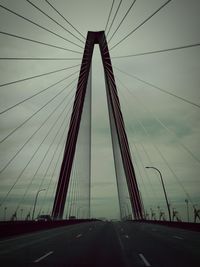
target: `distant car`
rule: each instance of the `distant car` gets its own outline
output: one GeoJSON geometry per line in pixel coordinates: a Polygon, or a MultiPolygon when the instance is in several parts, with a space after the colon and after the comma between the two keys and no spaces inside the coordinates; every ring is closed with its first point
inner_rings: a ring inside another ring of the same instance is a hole
{"type": "Polygon", "coordinates": [[[76,219],[76,216],[69,216],[69,219],[72,220],[76,219]]]}
{"type": "Polygon", "coordinates": [[[52,219],[50,215],[39,215],[36,219],[36,221],[52,221],[52,219]]]}

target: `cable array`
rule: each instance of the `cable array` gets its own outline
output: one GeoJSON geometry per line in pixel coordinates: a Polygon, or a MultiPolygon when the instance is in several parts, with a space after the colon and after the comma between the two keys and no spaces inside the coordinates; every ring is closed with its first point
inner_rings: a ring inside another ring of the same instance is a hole
{"type": "MultiPolygon", "coordinates": [[[[15,181],[12,185],[10,189],[8,191],[3,199],[2,201],[1,199],[0,205],[2,205],[19,181],[24,173],[26,169],[29,165],[41,147],[52,130],[56,124],[57,122],[57,118],[56,120],[49,130],[47,134],[46,134],[44,138],[37,148],[20,173],[15,181]]],[[[60,105],[64,101],[62,100],[59,104],[58,106],[56,106],[45,121],[45,122],[53,115],[60,105]]],[[[66,99],[72,91],[73,90],[71,90],[64,99],[66,99]]],[[[40,130],[44,123],[38,129],[40,130]]],[[[1,169],[1,172],[5,170],[5,166],[2,171],[1,169]]],[[[60,113],[59,115],[58,119],[60,117],[60,113]]],[[[28,140],[30,141],[30,137],[28,140]]],[[[33,136],[32,134],[31,139],[33,136]]],[[[66,88],[67,87],[63,88],[66,89],[66,88]]],[[[63,89],[62,92],[64,91],[63,89]]]]}
{"type": "Polygon", "coordinates": [[[35,58],[37,57],[33,58],[35,57],[1,57],[0,60],[10,60],[19,61],[17,60],[22,61],[66,61],[70,60],[74,61],[77,60],[81,60],[81,58],[49,58],[51,57],[47,58],[48,57],[44,58],[39,57],[35,58]]]}
{"type": "Polygon", "coordinates": [[[17,83],[23,82],[29,80],[30,80],[44,76],[49,75],[60,72],[66,70],[78,67],[81,65],[77,64],[79,65],[75,65],[73,66],[60,69],[45,73],[40,74],[33,76],[28,77],[21,79],[5,83],[1,84],[0,83],[0,87],[2,87],[10,85],[17,83]]]}
{"type": "Polygon", "coordinates": [[[67,18],[63,16],[51,3],[47,0],[45,0],[48,5],[52,7],[55,12],[61,16],[59,17],[62,17],[65,21],[66,22],[81,36],[85,41],[85,37],[77,28],[73,26],[73,24],[68,21],[70,20],[65,19],[67,18]]]}
{"type": "Polygon", "coordinates": [[[145,107],[135,94],[131,91],[120,81],[119,81],[128,92],[134,97],[138,100],[138,102],[142,104],[142,106],[144,106],[144,110],[148,113],[146,114],[151,114],[152,116],[158,124],[160,124],[161,127],[171,135],[177,139],[176,141],[180,147],[182,147],[184,151],[190,155],[194,161],[196,161],[199,165],[200,163],[200,159],[196,156],[195,156],[193,152],[184,145],[179,139],[179,138],[172,129],[169,129],[164,122],[160,120],[157,116],[153,115],[153,114],[149,109],[145,107]]]}
{"type": "Polygon", "coordinates": [[[111,41],[121,26],[127,16],[131,10],[136,1],[137,0],[134,0],[129,8],[120,22],[116,29],[113,33],[108,41],[108,43],[111,41]]]}
{"type": "MultiPolygon", "coordinates": [[[[47,185],[46,188],[45,195],[41,206],[41,210],[43,210],[49,191],[53,184],[53,188],[54,187],[52,194],[52,204],[50,201],[48,205],[47,213],[48,215],[51,211],[50,210],[50,202],[52,205],[53,201],[53,196],[54,198],[57,182],[57,178],[55,182],[53,180],[56,170],[59,165],[59,162],[61,165],[61,157],[63,153],[63,145],[62,147],[61,144],[64,144],[66,140],[66,134],[67,128],[69,125],[69,112],[67,114],[67,121],[66,126],[65,126],[58,144],[47,167],[42,179],[41,180],[39,188],[42,188],[45,178],[49,176],[48,175],[51,165],[52,166],[54,159],[56,156],[56,154],[60,147],[61,146],[61,147],[59,154],[57,158],[56,163],[53,169],[50,180],[49,180],[47,185]],[[54,184],[52,183],[54,182],[54,184]]],[[[72,106],[71,104],[69,111],[70,110],[71,110],[72,106]]],[[[58,174],[57,175],[58,177],[58,174]]]]}
{"type": "Polygon", "coordinates": [[[29,121],[44,108],[49,104],[62,93],[66,90],[66,87],[65,87],[61,90],[53,97],[48,101],[41,107],[29,117],[23,122],[18,126],[15,128],[8,134],[2,139],[1,138],[0,144],[4,142],[6,140],[18,130],[23,126],[29,121]]]}
{"type": "Polygon", "coordinates": [[[112,20],[111,24],[110,25],[108,30],[107,35],[108,36],[112,27],[115,20],[118,12],[122,3],[122,0],[120,0],[120,1],[117,8],[112,20]]]}
{"type": "MultiPolygon", "coordinates": [[[[48,90],[56,85],[57,85],[62,82],[67,80],[68,79],[73,76],[73,75],[78,73],[78,71],[75,72],[60,80],[55,83],[52,84],[38,92],[22,100],[7,108],[0,112],[0,116],[1,115],[20,105],[29,100],[39,95],[48,90]]],[[[47,75],[46,73],[45,75],[47,75]]]]}
{"type": "MultiPolygon", "coordinates": [[[[31,102],[36,103],[39,98],[46,100],[41,105],[39,100],[35,111],[20,123],[8,128],[6,134],[1,135],[0,146],[5,147],[10,146],[17,135],[25,136],[18,146],[9,153],[6,161],[0,168],[1,179],[4,183],[5,177],[12,176],[5,184],[6,192],[1,191],[0,209],[9,207],[15,217],[20,210],[29,209],[28,218],[33,208],[31,204],[27,208],[25,204],[29,198],[33,200],[38,190],[45,188],[41,206],[37,208],[37,215],[44,213],[50,214],[52,209],[63,155],[67,132],[70,126],[77,121],[79,115],[75,115],[69,120],[72,110],[78,111],[81,103],[81,97],[80,92],[85,82],[87,63],[80,77],[79,86],[80,91],[74,96],[74,88],[68,89],[71,85],[77,81],[80,65],[66,65],[68,61],[81,61],[85,36],[70,21],[67,16],[60,12],[59,8],[49,0],[44,0],[44,7],[40,8],[40,3],[35,4],[30,0],[26,0],[29,8],[34,10],[65,32],[60,34],[57,29],[52,29],[33,19],[23,15],[0,3],[0,8],[10,17],[15,18],[24,23],[31,33],[31,27],[54,38],[56,42],[43,40],[37,37],[8,31],[3,28],[0,32],[0,36],[12,41],[12,45],[19,43],[25,46],[30,44],[36,49],[43,47],[50,48],[46,56],[34,55],[22,56],[18,54],[6,56],[0,56],[0,63],[4,64],[17,62],[21,64],[30,63],[64,63],[66,64],[50,71],[48,66],[46,72],[28,76],[24,75],[16,80],[12,78],[0,84],[0,88],[5,89],[10,86],[16,92],[21,85],[22,89],[27,84],[33,88],[32,80],[37,79],[42,82],[34,94],[30,89],[28,96],[21,95],[19,100],[1,110],[0,115],[3,121],[7,121],[7,116],[14,114],[17,107],[30,106],[31,102]],[[31,143],[34,142],[34,149],[24,162],[18,163],[26,154],[31,143]],[[13,200],[19,186],[24,184],[22,192],[13,205],[13,200]],[[25,133],[31,123],[38,125],[28,136],[25,133]],[[45,6],[63,21],[65,26],[52,16],[50,12],[45,11],[45,6]],[[43,86],[44,79],[53,78],[48,86],[43,86]],[[64,56],[58,55],[52,55],[54,51],[65,52],[64,56]],[[66,71],[77,68],[78,69],[67,76],[66,71]],[[80,54],[80,57],[68,56],[68,53],[80,54]],[[66,46],[60,46],[59,41],[66,42],[66,46]],[[35,118],[41,114],[42,120],[38,121],[35,118]],[[44,110],[49,113],[43,118],[44,110]],[[38,135],[42,136],[38,142],[37,138],[38,135]],[[57,74],[64,73],[62,78],[57,74]],[[65,34],[71,37],[66,39],[65,34]],[[31,168],[31,174],[27,171],[31,168]],[[20,86],[15,88],[16,83],[20,86]],[[11,174],[14,169],[15,175],[11,174]]],[[[137,202],[135,206],[154,207],[162,202],[155,185],[145,167],[147,161],[152,167],[154,164],[153,157],[142,139],[138,141],[135,137],[137,133],[133,126],[135,124],[151,142],[154,149],[164,167],[173,178],[175,182],[181,189],[183,194],[182,198],[187,198],[194,208],[195,200],[170,161],[169,157],[153,139],[151,134],[144,122],[133,115],[128,123],[124,122],[120,112],[112,113],[111,109],[112,104],[108,101],[109,114],[112,125],[115,119],[119,126],[118,130],[111,127],[113,142],[115,146],[114,157],[119,158],[120,144],[117,140],[118,135],[125,151],[124,159],[118,162],[119,166],[115,165],[121,216],[124,218],[133,212],[130,209],[130,193],[125,183],[124,167],[130,174],[131,167],[127,159],[128,148],[123,127],[125,127],[131,138],[130,152],[133,159],[139,189],[142,196],[141,203],[137,202]]],[[[86,98],[86,103],[83,111],[77,146],[73,161],[65,209],[65,217],[90,217],[90,209],[91,181],[83,177],[90,177],[91,152],[89,148],[91,144],[91,125],[85,130],[83,125],[91,120],[91,93],[86,98]],[[89,147],[84,150],[82,142],[89,147]]],[[[123,102],[122,106],[128,116],[135,110],[131,102],[135,100],[134,106],[140,106],[159,126],[166,136],[172,136],[176,141],[176,149],[187,155],[194,164],[200,164],[200,160],[188,145],[178,139],[175,132],[146,106],[133,91],[117,78],[120,85],[120,98],[123,102]]],[[[119,41],[110,47],[110,51],[122,44],[138,30],[169,4],[172,0],[166,1],[150,15],[123,37],[119,36],[119,29],[127,23],[127,17],[136,5],[136,0],[133,0],[120,21],[116,20],[122,8],[122,0],[119,1],[115,9],[116,0],[112,0],[105,26],[105,30],[109,44],[118,33],[119,41]]],[[[118,72],[128,76],[141,83],[166,95],[170,96],[180,104],[187,104],[192,107],[200,108],[199,104],[185,97],[163,88],[125,71],[118,67],[114,67],[118,72]]],[[[136,57],[169,53],[181,50],[196,48],[200,46],[200,42],[194,42],[189,44],[149,51],[148,50],[130,54],[113,56],[112,59],[130,59],[136,57]]],[[[120,111],[120,103],[116,102],[115,80],[111,70],[112,65],[107,62],[105,66],[106,80],[113,92],[111,99],[115,103],[114,109],[120,111]]],[[[103,40],[103,51],[106,59],[106,40],[103,40]]],[[[128,181],[128,187],[134,187],[134,181],[128,181]]],[[[60,187],[61,200],[66,199],[60,187]]],[[[75,136],[71,134],[71,143],[75,141],[75,136]]],[[[132,198],[136,200],[137,194],[133,192],[132,198]]],[[[170,202],[175,201],[170,193],[170,202]]],[[[85,50],[87,55],[88,42],[85,50]]]]}
{"type": "MultiPolygon", "coordinates": [[[[168,161],[164,155],[164,153],[162,153],[158,146],[155,142],[151,142],[153,146],[160,156],[162,160],[165,164],[180,187],[182,188],[183,192],[188,199],[189,199],[192,204],[193,202],[193,201],[190,195],[187,191],[183,184],[183,183],[180,182],[180,177],[178,177],[168,161]]],[[[133,94],[120,80],[120,83],[123,87],[129,94],[133,96],[133,99],[137,100],[135,102],[137,105],[138,103],[146,110],[148,114],[151,113],[148,109],[146,109],[142,102],[137,98],[135,94],[133,94]]],[[[136,118],[134,119],[148,138],[151,138],[151,136],[145,126],[141,121],[136,118]]],[[[164,129],[168,131],[168,129],[159,119],[158,122],[164,129]]],[[[146,155],[147,155],[149,159],[147,160],[150,160],[150,156],[149,156],[147,151],[145,151],[146,155]]],[[[127,108],[127,100],[125,100],[126,102],[124,106],[127,108]]],[[[132,127],[130,127],[132,134],[134,134],[133,131],[132,127]]],[[[148,161],[152,164],[150,165],[153,165],[151,161],[148,161]]],[[[156,120],[157,120],[157,118],[153,118],[156,120]]],[[[121,91],[123,90],[120,90],[121,94],[122,93],[121,91]]],[[[195,159],[194,156],[193,159],[195,159]]],[[[145,146],[144,149],[145,150],[145,146]]],[[[128,100],[128,97],[127,98],[128,100]]],[[[141,161],[142,163],[142,160],[141,161]]]]}
{"type": "MultiPolygon", "coordinates": [[[[66,137],[66,132],[69,122],[67,118],[70,114],[71,109],[74,95],[72,95],[74,88],[67,90],[78,78],[73,78],[80,70],[74,71],[67,75],[66,72],[80,67],[80,64],[71,65],[54,68],[54,70],[48,71],[49,66],[46,71],[35,75],[27,76],[6,82],[0,84],[0,88],[6,88],[11,85],[14,90],[17,83],[23,87],[27,84],[31,89],[31,84],[34,79],[38,79],[41,83],[33,93],[29,92],[27,97],[22,96],[13,104],[8,106],[0,111],[0,116],[6,119],[7,115],[11,115],[17,107],[30,105],[32,101],[37,101],[41,98],[45,99],[42,104],[38,105],[37,109],[23,121],[13,127],[1,138],[0,145],[10,145],[11,140],[10,137],[15,137],[15,133],[22,134],[28,129],[29,121],[34,125],[36,122],[37,127],[24,138],[15,149],[12,150],[7,159],[1,167],[0,171],[2,179],[15,168],[19,166],[15,176],[6,183],[6,190],[1,192],[0,207],[7,205],[11,219],[17,218],[17,212],[26,210],[25,205],[32,194],[35,183],[38,183],[38,177],[40,170],[43,170],[51,152],[53,155],[45,173],[39,184],[38,190],[41,189],[45,181],[48,181],[50,187],[57,168],[60,161],[62,149],[57,160],[51,179],[49,181],[47,176],[63,141],[66,137]],[[11,213],[14,206],[12,200],[20,185],[25,182],[26,184],[23,188],[23,192],[15,203],[15,208],[11,217],[11,213]],[[35,142],[32,153],[27,158],[27,159],[18,166],[18,162],[25,156],[32,142],[35,142]],[[43,111],[50,110],[41,120],[35,118],[41,115],[43,111]],[[47,77],[51,78],[48,86],[43,86],[43,82],[47,77]],[[55,142],[61,134],[61,130],[63,133],[55,150],[54,148],[55,142]],[[27,173],[32,168],[33,175],[28,177],[27,173]],[[39,142],[37,140],[39,133],[42,138],[39,142]],[[39,156],[42,159],[35,166],[39,156]],[[57,75],[63,72],[63,78],[57,75]],[[41,152],[46,148],[46,153],[41,152]]],[[[25,42],[34,44],[36,50],[38,45],[48,47],[62,51],[72,53],[83,54],[81,52],[59,45],[58,40],[62,40],[76,47],[83,49],[83,47],[74,41],[64,37],[55,30],[46,27],[30,18],[19,13],[1,4],[0,9],[4,10],[11,17],[15,17],[27,24],[35,28],[47,33],[55,38],[56,42],[55,44],[45,41],[41,41],[37,36],[33,38],[13,32],[14,33],[4,30],[0,31],[1,37],[5,36],[13,40],[12,44],[15,45],[15,40],[22,41],[24,46],[25,42]]],[[[25,62],[48,62],[52,61],[63,62],[81,60],[81,58],[64,56],[64,57],[49,56],[45,57],[31,56],[26,57],[20,56],[0,56],[1,62],[9,61],[13,63],[19,61],[23,64],[25,62]]],[[[78,38],[64,27],[49,16],[43,12],[44,15],[53,21],[72,36],[83,43],[83,41],[78,38]]],[[[25,218],[30,219],[31,208],[28,208],[29,212],[25,218]]],[[[71,24],[70,26],[75,30],[75,27],[71,24]]],[[[47,1],[47,5],[52,5],[47,1]]],[[[38,11],[42,12],[38,7],[38,11]]]]}
{"type": "MultiPolygon", "coordinates": [[[[130,132],[133,137],[132,139],[131,137],[131,151],[133,156],[136,154],[139,159],[140,164],[142,165],[142,169],[140,168],[137,160],[133,157],[134,164],[136,165],[136,171],[139,171],[138,182],[142,181],[142,185],[143,185],[141,190],[142,192],[144,187],[144,192],[147,197],[148,195],[148,201],[150,201],[152,199],[154,203],[159,203],[159,198],[157,193],[155,189],[154,188],[148,173],[145,168],[143,157],[139,151],[138,146],[138,142],[142,147],[150,165],[152,166],[153,164],[149,155],[145,147],[142,143],[134,139],[135,133],[135,132],[131,124],[129,125],[130,124],[126,125],[127,132],[130,132]],[[143,178],[143,172],[145,172],[146,181],[147,180],[148,180],[148,184],[147,187],[143,178]]],[[[128,108],[128,102],[125,96],[125,93],[121,90],[121,87],[119,87],[119,92],[121,96],[120,100],[124,102],[124,106],[127,113],[127,115],[129,111],[128,108]]],[[[126,87],[124,88],[128,90],[126,87]]]]}
{"type": "Polygon", "coordinates": [[[128,34],[124,37],[118,42],[113,46],[109,49],[111,50],[113,49],[123,42],[130,36],[134,33],[147,22],[154,16],[163,8],[173,0],[169,0],[167,1],[152,14],[146,19],[135,28],[128,34]]]}
{"type": "Polygon", "coordinates": [[[181,46],[170,48],[158,50],[146,52],[133,54],[131,55],[117,56],[113,56],[112,59],[128,58],[133,57],[147,55],[161,53],[165,52],[169,52],[178,50],[182,50],[183,49],[196,47],[200,46],[200,43],[196,43],[194,44],[193,44],[181,46]]]}
{"type": "Polygon", "coordinates": [[[17,13],[14,11],[0,4],[0,7],[5,10],[28,22],[48,32],[72,44],[80,48],[84,48],[79,45],[73,42],[58,34],[37,23],[32,20],[29,19],[18,13],[17,13]]]}
{"type": "MultiPolygon", "coordinates": [[[[31,2],[30,0],[26,0],[26,1],[40,12],[47,17],[52,21],[59,26],[68,33],[78,40],[82,43],[84,43],[83,41],[69,30],[65,27],[50,16],[36,5],[31,2]]],[[[51,7],[53,7],[52,4],[51,7]]],[[[50,4],[49,1],[48,3],[50,4]]]]}
{"type": "Polygon", "coordinates": [[[114,4],[114,1],[116,0],[112,0],[112,4],[110,9],[108,17],[105,28],[105,32],[106,32],[110,18],[114,4]]]}
{"type": "MultiPolygon", "coordinates": [[[[53,114],[54,112],[55,111],[51,112],[47,118],[43,121],[39,128],[36,129],[33,133],[20,148],[10,159],[0,171],[0,173],[2,173],[18,155],[24,148],[32,139],[37,133],[44,125],[53,114]]],[[[61,93],[75,81],[75,79],[73,82],[68,85],[68,86],[63,89],[61,93]]],[[[42,108],[46,107],[48,104],[52,102],[51,100],[50,102],[49,102],[44,106],[42,108]]],[[[35,113],[33,116],[28,118],[28,120],[32,119],[35,115],[35,113]]],[[[24,125],[27,121],[26,121],[22,124],[24,125]]],[[[21,126],[21,125],[17,128],[19,129],[21,126]]],[[[58,108],[60,104],[56,107],[58,108]]],[[[56,98],[51,99],[53,100],[56,98]]],[[[70,92],[71,94],[71,91],[70,92]]]]}
{"type": "Polygon", "coordinates": [[[51,44],[37,40],[33,39],[18,35],[15,34],[2,31],[0,31],[0,34],[15,38],[27,41],[32,43],[36,43],[40,45],[47,46],[52,48],[56,48],[57,49],[71,52],[79,54],[83,54],[81,52],[73,50],[63,47],[51,44]]]}
{"type": "Polygon", "coordinates": [[[148,82],[133,75],[123,71],[116,67],[113,67],[122,73],[127,75],[133,78],[134,78],[134,79],[146,84],[151,87],[160,91],[163,93],[167,94],[176,98],[184,102],[196,107],[200,108],[200,105],[197,104],[193,102],[192,101],[175,94],[168,91],[157,86],[152,84],[153,83],[148,82]]]}
{"type": "MultiPolygon", "coordinates": [[[[34,174],[30,180],[30,181],[23,195],[18,204],[15,212],[17,212],[22,204],[29,191],[30,190],[33,183],[39,170],[43,163],[45,159],[46,159],[49,152],[52,147],[53,146],[56,139],[63,126],[63,125],[66,120],[66,115],[64,118],[61,123],[54,137],[51,142],[42,159],[39,165],[34,174]]],[[[64,113],[64,116],[65,114],[65,112],[68,106],[71,101],[66,104],[57,117],[54,123],[50,129],[47,135],[48,137],[52,131],[55,127],[64,113]]],[[[61,102],[60,102],[58,107],[60,107],[64,102],[67,99],[68,95],[66,97],[65,96],[61,102]]],[[[38,190],[40,190],[42,187],[44,180],[42,179],[38,190]]],[[[67,116],[68,115],[70,108],[67,112],[67,116]]]]}

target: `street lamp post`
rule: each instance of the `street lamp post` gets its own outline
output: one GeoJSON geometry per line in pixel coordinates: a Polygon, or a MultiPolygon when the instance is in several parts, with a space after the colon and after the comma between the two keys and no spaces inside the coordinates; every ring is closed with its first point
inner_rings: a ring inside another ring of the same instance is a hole
{"type": "Polygon", "coordinates": [[[167,194],[165,188],[164,183],[161,172],[160,171],[160,170],[155,167],[145,167],[148,169],[154,169],[158,172],[160,176],[163,189],[164,193],[167,206],[169,217],[170,223],[171,221],[171,217],[170,206],[168,201],[167,194]]]}
{"type": "Polygon", "coordinates": [[[32,220],[34,219],[34,215],[37,201],[39,193],[42,191],[45,191],[47,189],[42,189],[38,190],[38,191],[35,198],[34,205],[33,209],[32,220]]]}
{"type": "Polygon", "coordinates": [[[126,216],[128,220],[130,217],[130,213],[128,203],[125,203],[126,210],[127,212],[127,216],[126,216]]]}
{"type": "Polygon", "coordinates": [[[160,206],[157,206],[158,212],[158,217],[160,221],[161,209],[160,211],[160,206]]]}
{"type": "Polygon", "coordinates": [[[77,216],[76,214],[77,219],[80,219],[79,213],[80,214],[82,213],[80,212],[82,208],[82,206],[79,206],[77,209],[77,216]]]}
{"type": "Polygon", "coordinates": [[[186,206],[187,212],[187,220],[189,223],[189,203],[188,199],[185,199],[186,206]]]}
{"type": "Polygon", "coordinates": [[[6,217],[7,207],[4,207],[4,221],[6,221],[6,217]]]}
{"type": "Polygon", "coordinates": [[[124,212],[123,211],[124,215],[123,218],[125,218],[126,220],[127,216],[126,211],[126,207],[123,203],[122,207],[124,212]]]}
{"type": "MultiPolygon", "coordinates": [[[[74,202],[72,202],[70,203],[69,212],[69,219],[70,219],[72,212],[72,206],[74,205],[78,205],[74,202]]],[[[75,213],[76,215],[76,212],[75,213]]]]}
{"type": "MultiPolygon", "coordinates": [[[[83,215],[85,214],[83,214],[84,212],[85,207],[83,206],[79,206],[77,209],[77,218],[80,219],[81,217],[81,212],[83,215]],[[81,211],[82,209],[82,213],[81,211]]],[[[82,217],[83,217],[83,216],[82,215],[82,217]]]]}
{"type": "Polygon", "coordinates": [[[22,221],[23,210],[24,209],[19,210],[21,211],[21,219],[22,221]]]}

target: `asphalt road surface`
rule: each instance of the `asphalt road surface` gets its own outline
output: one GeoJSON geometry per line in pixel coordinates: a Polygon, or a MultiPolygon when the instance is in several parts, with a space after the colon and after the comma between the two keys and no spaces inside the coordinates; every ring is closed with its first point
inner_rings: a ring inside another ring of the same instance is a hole
{"type": "Polygon", "coordinates": [[[105,267],[109,266],[116,267],[120,266],[131,267],[151,266],[158,267],[200,267],[200,232],[190,231],[158,225],[132,222],[90,222],[80,224],[52,229],[10,238],[8,239],[0,240],[0,266],[5,267],[27,267],[31,266],[38,267],[44,266],[63,267],[77,267],[82,266],[93,267],[105,267]]]}

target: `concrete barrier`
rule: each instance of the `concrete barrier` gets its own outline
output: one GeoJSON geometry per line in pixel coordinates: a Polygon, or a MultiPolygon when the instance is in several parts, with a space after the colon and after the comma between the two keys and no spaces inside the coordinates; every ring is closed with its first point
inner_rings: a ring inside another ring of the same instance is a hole
{"type": "Polygon", "coordinates": [[[48,229],[65,226],[70,225],[87,222],[93,221],[97,221],[94,219],[89,220],[79,219],[76,219],[72,220],[68,220],[48,221],[14,221],[0,222],[0,238],[5,238],[10,236],[19,235],[32,232],[37,231],[48,229]]]}
{"type": "Polygon", "coordinates": [[[150,220],[134,220],[131,222],[138,222],[147,223],[163,225],[171,227],[181,228],[184,229],[196,231],[200,231],[200,223],[185,222],[181,222],[171,221],[173,222],[167,221],[150,220]]]}

